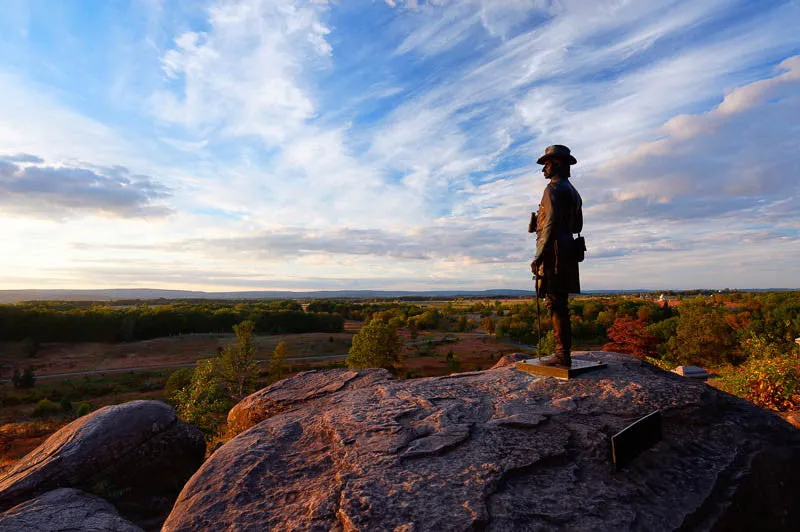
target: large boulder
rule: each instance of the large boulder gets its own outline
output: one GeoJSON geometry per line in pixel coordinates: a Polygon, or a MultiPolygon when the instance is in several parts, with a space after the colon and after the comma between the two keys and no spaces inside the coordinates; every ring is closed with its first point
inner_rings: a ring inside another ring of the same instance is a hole
{"type": "Polygon", "coordinates": [[[142,532],[142,529],[122,518],[111,504],[100,498],[72,488],[60,488],[20,504],[0,515],[0,530],[7,532],[60,532],[89,531],[142,532]]]}
{"type": "Polygon", "coordinates": [[[219,529],[274,530],[554,530],[793,529],[800,520],[800,475],[800,433],[777,416],[699,382],[666,372],[626,355],[594,351],[576,356],[606,362],[608,367],[568,381],[534,377],[511,366],[444,377],[378,382],[371,386],[340,391],[271,416],[222,446],[186,484],[164,526],[165,531],[219,529]],[[663,440],[634,460],[627,470],[615,471],[609,459],[609,438],[635,420],[659,408],[663,416],[663,440]]]}
{"type": "Polygon", "coordinates": [[[298,406],[303,406],[312,401],[324,401],[332,395],[345,390],[356,390],[392,380],[390,373],[383,369],[369,369],[357,371],[342,369],[336,369],[327,371],[313,370],[299,373],[289,378],[277,382],[244,398],[229,411],[228,424],[234,432],[240,432],[268,418],[298,406]]]}
{"type": "Polygon", "coordinates": [[[0,477],[0,512],[58,487],[72,487],[97,494],[111,501],[126,516],[137,522],[148,523],[164,518],[184,481],[195,472],[204,459],[205,445],[202,433],[197,429],[179,420],[173,408],[164,402],[140,400],[102,408],[76,420],[59,430],[0,477]]]}

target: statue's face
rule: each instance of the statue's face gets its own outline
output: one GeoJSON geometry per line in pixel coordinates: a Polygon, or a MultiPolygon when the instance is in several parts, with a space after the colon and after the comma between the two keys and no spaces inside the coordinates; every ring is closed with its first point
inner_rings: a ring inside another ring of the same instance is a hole
{"type": "Polygon", "coordinates": [[[545,178],[549,179],[556,176],[560,174],[561,168],[561,164],[559,160],[555,159],[547,160],[543,166],[542,172],[543,172],[545,178]]]}

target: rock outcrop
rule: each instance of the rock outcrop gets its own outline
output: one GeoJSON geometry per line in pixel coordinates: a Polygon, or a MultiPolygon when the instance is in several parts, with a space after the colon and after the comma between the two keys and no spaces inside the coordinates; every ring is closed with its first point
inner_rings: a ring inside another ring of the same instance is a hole
{"type": "Polygon", "coordinates": [[[7,532],[50,532],[89,531],[142,532],[142,529],[123,519],[112,505],[100,498],[72,488],[59,488],[13,507],[0,516],[0,530],[7,532]]]}
{"type": "Polygon", "coordinates": [[[371,369],[356,371],[340,369],[325,371],[308,371],[299,373],[291,378],[279,381],[245,398],[232,408],[228,415],[228,425],[236,432],[240,432],[268,418],[298,406],[304,406],[311,402],[324,401],[332,395],[345,390],[356,390],[387,382],[393,379],[387,370],[379,369],[371,369]]]}
{"type": "MultiPolygon", "coordinates": [[[[798,522],[800,509],[793,501],[800,495],[800,434],[778,417],[706,385],[666,372],[626,355],[592,351],[577,357],[606,361],[608,368],[567,381],[534,377],[507,365],[487,371],[399,381],[378,378],[369,386],[332,388],[322,400],[301,383],[313,380],[342,382],[342,371],[306,373],[261,392],[266,418],[219,449],[186,484],[164,526],[164,531],[249,529],[256,530],[551,530],[791,529],[798,522]],[[614,472],[609,459],[609,437],[654,409],[662,410],[664,439],[637,458],[626,471],[614,472]],[[279,402],[292,407],[273,409],[279,389],[285,394],[279,402]]],[[[258,401],[251,397],[248,409],[257,410],[258,401]]]]}
{"type": "Polygon", "coordinates": [[[0,477],[0,512],[58,487],[72,487],[97,494],[113,503],[122,514],[138,523],[149,523],[165,516],[183,483],[202,463],[205,450],[203,435],[199,430],[179,420],[173,408],[160,401],[132,401],[127,403],[105,407],[78,419],[59,430],[0,477]]]}

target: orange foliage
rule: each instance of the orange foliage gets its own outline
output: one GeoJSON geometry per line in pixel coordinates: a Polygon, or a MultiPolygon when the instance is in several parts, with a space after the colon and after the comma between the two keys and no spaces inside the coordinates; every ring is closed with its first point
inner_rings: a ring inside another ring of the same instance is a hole
{"type": "Polygon", "coordinates": [[[608,330],[607,334],[610,341],[603,346],[604,350],[630,354],[642,359],[657,355],[657,351],[658,339],[646,329],[647,324],[644,320],[627,317],[616,318],[613,324],[608,330]]]}

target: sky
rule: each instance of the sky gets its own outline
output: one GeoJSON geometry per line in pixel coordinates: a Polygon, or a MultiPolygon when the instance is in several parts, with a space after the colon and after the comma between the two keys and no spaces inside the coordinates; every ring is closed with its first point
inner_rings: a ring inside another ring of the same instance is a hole
{"type": "Polygon", "coordinates": [[[382,289],[429,290],[532,289],[530,265],[536,244],[526,227],[547,183],[536,160],[551,143],[568,145],[577,159],[571,180],[582,196],[587,254],[580,270],[583,289],[800,288],[800,4],[795,0],[476,0],[446,1],[132,0],[127,2],[0,0],[0,288],[163,288],[217,291],[382,289]]]}

